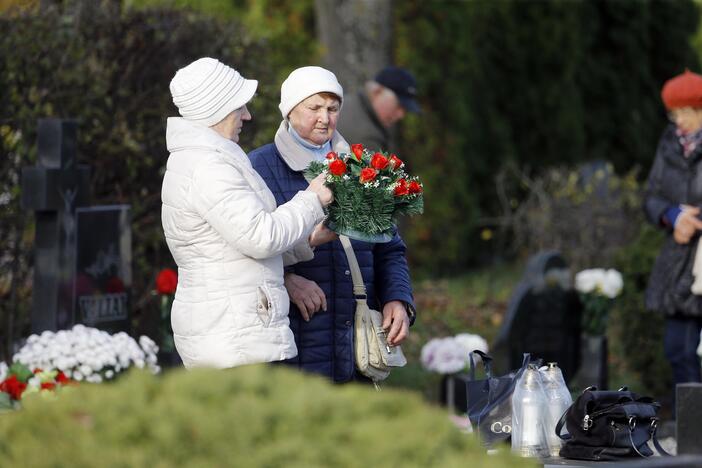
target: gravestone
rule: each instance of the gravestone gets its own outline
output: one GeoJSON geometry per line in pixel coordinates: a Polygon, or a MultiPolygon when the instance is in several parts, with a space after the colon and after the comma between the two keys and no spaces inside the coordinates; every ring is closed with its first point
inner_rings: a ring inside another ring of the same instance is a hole
{"type": "Polygon", "coordinates": [[[523,277],[512,295],[504,321],[492,349],[492,353],[497,367],[503,373],[521,367],[523,352],[531,353],[532,359],[542,358],[544,362],[557,362],[567,383],[574,375],[580,364],[580,328],[582,304],[571,284],[570,272],[564,258],[556,252],[544,252],[531,257],[523,277]]]}
{"type": "Polygon", "coordinates": [[[676,385],[676,424],[677,454],[691,454],[702,455],[702,436],[700,433],[700,421],[702,421],[702,383],[685,383],[676,385]]]}
{"type": "Polygon", "coordinates": [[[74,323],[81,323],[113,332],[129,330],[129,291],[131,287],[131,248],[130,207],[125,205],[76,208],[76,255],[72,296],[73,304],[74,323]]]}
{"type": "Polygon", "coordinates": [[[74,120],[42,119],[38,121],[38,160],[35,166],[22,168],[22,207],[35,212],[36,222],[33,295],[31,318],[31,328],[33,333],[69,328],[76,323],[83,323],[112,331],[128,329],[128,291],[131,284],[131,239],[128,207],[87,207],[89,198],[89,167],[76,165],[77,125],[74,120]]]}

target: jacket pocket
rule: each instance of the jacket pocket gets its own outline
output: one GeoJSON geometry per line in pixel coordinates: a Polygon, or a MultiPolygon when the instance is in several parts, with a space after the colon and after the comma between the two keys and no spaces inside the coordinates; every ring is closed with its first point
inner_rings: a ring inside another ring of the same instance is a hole
{"type": "Polygon", "coordinates": [[[261,322],[265,328],[269,327],[272,319],[273,313],[273,304],[271,301],[271,296],[267,289],[263,287],[257,287],[257,297],[256,312],[261,322]]]}

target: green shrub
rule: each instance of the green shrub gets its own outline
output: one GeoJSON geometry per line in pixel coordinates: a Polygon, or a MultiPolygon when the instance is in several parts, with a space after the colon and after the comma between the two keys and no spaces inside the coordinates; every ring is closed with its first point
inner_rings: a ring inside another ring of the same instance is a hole
{"type": "MultiPolygon", "coordinates": [[[[662,244],[663,233],[648,224],[642,226],[638,237],[631,245],[621,251],[615,264],[624,277],[624,287],[621,296],[617,298],[611,315],[609,331],[610,340],[610,362],[617,375],[631,375],[641,386],[639,391],[665,400],[670,396],[672,384],[670,367],[664,355],[663,344],[664,320],[661,314],[646,310],[644,306],[644,293],[652,266],[662,244]]],[[[634,382],[622,381],[618,383],[635,386],[634,382]]]]}
{"type": "Polygon", "coordinates": [[[253,366],[223,371],[175,371],[160,378],[134,372],[112,385],[82,385],[50,401],[42,398],[26,399],[23,410],[0,417],[0,458],[7,466],[147,466],[151,467],[194,466],[301,467],[334,466],[382,467],[389,466],[475,466],[506,467],[530,465],[505,454],[489,457],[473,438],[460,433],[448,419],[445,412],[428,406],[412,393],[389,390],[377,394],[371,387],[357,385],[335,386],[317,377],[304,376],[292,370],[267,366],[253,366]]]}

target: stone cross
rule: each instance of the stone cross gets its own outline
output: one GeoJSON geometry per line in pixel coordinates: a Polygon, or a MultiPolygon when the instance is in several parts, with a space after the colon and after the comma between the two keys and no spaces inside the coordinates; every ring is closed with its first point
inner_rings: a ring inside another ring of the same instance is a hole
{"type": "Polygon", "coordinates": [[[89,167],[76,165],[77,143],[77,124],[74,120],[51,119],[39,119],[38,124],[38,156],[36,165],[22,169],[21,196],[22,208],[35,211],[36,221],[34,271],[31,323],[32,332],[61,329],[71,325],[73,321],[72,289],[73,273],[75,262],[75,207],[87,205],[89,197],[89,167]]]}

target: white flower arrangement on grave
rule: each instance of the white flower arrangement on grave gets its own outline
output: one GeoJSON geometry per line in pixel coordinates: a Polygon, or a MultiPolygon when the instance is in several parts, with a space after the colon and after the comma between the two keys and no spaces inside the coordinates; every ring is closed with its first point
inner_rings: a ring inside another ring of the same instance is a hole
{"type": "MultiPolygon", "coordinates": [[[[485,339],[475,334],[463,333],[452,337],[434,338],[430,340],[423,346],[421,351],[420,360],[424,368],[430,371],[442,374],[454,374],[469,369],[470,365],[469,354],[476,349],[488,353],[488,345],[485,339]]],[[[480,357],[475,355],[475,363],[479,362],[480,357]]]]}
{"type": "Polygon", "coordinates": [[[39,335],[35,334],[29,336],[25,344],[13,357],[13,362],[21,363],[31,369],[55,370],[63,372],[70,379],[80,382],[100,383],[114,378],[131,367],[144,368],[155,374],[160,372],[157,359],[158,346],[148,336],[141,336],[138,342],[123,331],[112,335],[107,332],[79,324],[74,326],[71,330],[45,331],[39,335]]]}
{"type": "Polygon", "coordinates": [[[601,335],[605,333],[608,314],[614,300],[621,292],[623,288],[623,279],[621,273],[613,269],[585,269],[575,275],[575,288],[578,292],[584,307],[583,314],[583,331],[591,335],[601,335]]]}

